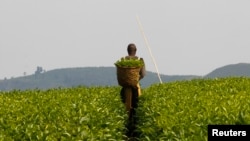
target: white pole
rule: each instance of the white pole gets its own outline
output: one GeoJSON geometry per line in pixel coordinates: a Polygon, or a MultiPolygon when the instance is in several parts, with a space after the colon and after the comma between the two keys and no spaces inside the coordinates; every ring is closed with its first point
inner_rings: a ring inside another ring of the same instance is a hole
{"type": "Polygon", "coordinates": [[[137,21],[140,28],[140,30],[142,34],[144,39],[149,52],[155,66],[158,76],[158,77],[160,81],[161,84],[162,82],[158,69],[158,68],[156,64],[155,60],[152,54],[148,41],[143,30],[143,28],[138,16],[137,14],[137,21]]]}

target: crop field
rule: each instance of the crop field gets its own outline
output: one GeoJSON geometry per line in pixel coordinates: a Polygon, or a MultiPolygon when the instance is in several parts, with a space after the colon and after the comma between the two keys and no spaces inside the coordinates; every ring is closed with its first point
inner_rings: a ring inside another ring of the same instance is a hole
{"type": "Polygon", "coordinates": [[[52,89],[45,91],[36,90],[18,91],[13,91],[0,94],[0,141],[19,140],[46,140],[50,141],[61,140],[90,140],[94,141],[99,140],[122,140],[124,131],[126,119],[125,109],[120,101],[119,95],[117,95],[118,87],[96,87],[94,88],[79,87],[75,88],[57,89],[52,89]]]}
{"type": "Polygon", "coordinates": [[[153,140],[155,139],[165,141],[207,141],[207,124],[250,124],[250,78],[225,78],[223,79],[205,80],[202,79],[198,80],[176,82],[160,85],[154,85],[144,91],[140,103],[138,110],[139,122],[138,129],[142,133],[139,139],[146,140],[153,140]]]}
{"type": "MultiPolygon", "coordinates": [[[[55,141],[59,140],[108,141],[121,141],[126,139],[125,133],[126,129],[127,117],[124,106],[120,98],[120,87],[88,87],[80,86],[73,88],[61,88],[45,90],[27,90],[23,91],[15,90],[7,92],[0,92],[0,141],[23,140],[42,140],[55,141]]],[[[186,81],[182,81],[160,84],[155,84],[142,90],[142,94],[140,97],[139,106],[136,110],[138,122],[137,120],[136,130],[138,134],[136,138],[143,141],[153,141],[157,140],[168,141],[207,141],[207,125],[212,124],[250,124],[250,78],[231,78],[209,79],[198,79],[186,81]]]]}

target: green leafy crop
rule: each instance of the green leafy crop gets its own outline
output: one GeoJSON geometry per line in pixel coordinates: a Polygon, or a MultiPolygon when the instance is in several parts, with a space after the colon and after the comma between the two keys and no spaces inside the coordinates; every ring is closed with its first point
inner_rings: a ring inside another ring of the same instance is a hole
{"type": "Polygon", "coordinates": [[[131,58],[129,59],[121,58],[121,60],[116,61],[115,64],[116,66],[121,67],[142,67],[144,64],[142,60],[140,59],[135,59],[131,58]]]}
{"type": "MultiPolygon", "coordinates": [[[[108,140],[113,141],[123,141],[126,137],[125,132],[126,130],[127,116],[124,105],[121,101],[120,96],[120,87],[77,87],[75,88],[63,88],[44,90],[29,90],[23,91],[15,90],[8,92],[0,92],[0,141],[25,140],[46,140],[50,141],[59,140],[64,141],[69,140],[104,141],[108,140]]],[[[181,81],[159,84],[155,84],[142,90],[142,94],[140,97],[138,108],[136,110],[137,123],[136,128],[138,134],[137,139],[144,141],[207,141],[207,126],[210,124],[250,124],[250,78],[221,78],[219,79],[198,79],[186,81],[181,81]]]]}
{"type": "Polygon", "coordinates": [[[125,125],[127,116],[124,106],[120,101],[120,98],[117,94],[119,91],[118,87],[93,87],[91,88],[81,87],[76,88],[52,89],[44,91],[38,90],[34,90],[18,91],[18,90],[7,92],[0,92],[0,141],[23,140],[38,140],[36,141],[45,140],[52,141],[59,140],[63,141],[76,140],[101,141],[106,140],[122,140],[124,136],[125,125]]]}
{"type": "Polygon", "coordinates": [[[137,112],[139,119],[137,127],[139,132],[141,133],[140,138],[141,140],[145,140],[192,141],[207,141],[207,126],[210,124],[230,124],[234,125],[239,124],[250,124],[250,78],[222,78],[220,79],[199,79],[195,80],[174,82],[162,84],[156,84],[146,89],[144,89],[142,94],[137,112]]]}

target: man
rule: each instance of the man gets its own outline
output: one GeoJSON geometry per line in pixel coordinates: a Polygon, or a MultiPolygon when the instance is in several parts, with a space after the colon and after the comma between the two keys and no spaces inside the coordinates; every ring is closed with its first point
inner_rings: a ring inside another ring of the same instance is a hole
{"type": "MultiPolygon", "coordinates": [[[[135,110],[138,106],[138,101],[139,101],[138,97],[141,95],[140,85],[138,81],[138,83],[136,87],[122,87],[120,94],[121,94],[122,102],[125,104],[127,112],[128,112],[129,120],[128,118],[127,130],[128,128],[127,136],[132,137],[130,136],[134,136],[135,133],[136,135],[135,128],[137,120],[135,114],[136,111],[135,110]]],[[[132,44],[129,44],[127,48],[128,56],[125,56],[125,60],[126,59],[134,58],[137,59],[139,58],[136,54],[137,49],[135,44],[131,43],[132,44]]],[[[146,73],[144,59],[140,58],[141,61],[143,61],[144,66],[140,69],[139,74],[139,81],[145,76],[145,71],[146,73]]]]}
{"type": "MultiPolygon", "coordinates": [[[[127,111],[128,109],[132,110],[132,114],[129,115],[132,116],[135,112],[135,108],[137,108],[138,101],[138,97],[139,97],[141,93],[139,81],[136,88],[132,87],[130,89],[126,88],[123,87],[121,90],[121,94],[122,102],[126,104],[127,111]],[[132,95],[129,99],[128,97],[128,94],[130,90],[132,91],[132,95]]],[[[125,59],[128,59],[133,58],[137,59],[139,58],[136,54],[137,49],[135,44],[131,43],[132,44],[129,44],[127,48],[128,56],[125,57],[125,59]]],[[[139,79],[140,81],[143,77],[144,79],[145,73],[146,73],[144,60],[141,57],[140,60],[143,61],[144,65],[140,70],[139,75],[140,75],[139,79]]]]}

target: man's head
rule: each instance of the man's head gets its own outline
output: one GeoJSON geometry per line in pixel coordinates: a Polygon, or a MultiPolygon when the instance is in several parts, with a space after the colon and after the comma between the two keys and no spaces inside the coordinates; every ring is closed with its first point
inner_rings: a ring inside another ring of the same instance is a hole
{"type": "Polygon", "coordinates": [[[127,48],[128,55],[131,56],[135,56],[136,55],[136,51],[137,49],[135,44],[131,43],[130,43],[127,48]]]}

